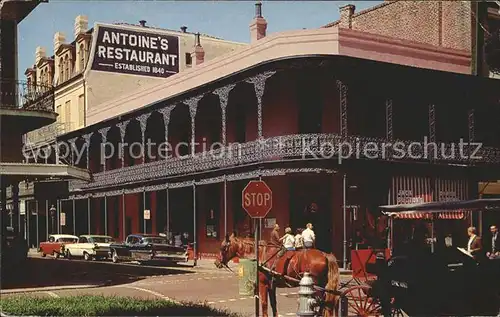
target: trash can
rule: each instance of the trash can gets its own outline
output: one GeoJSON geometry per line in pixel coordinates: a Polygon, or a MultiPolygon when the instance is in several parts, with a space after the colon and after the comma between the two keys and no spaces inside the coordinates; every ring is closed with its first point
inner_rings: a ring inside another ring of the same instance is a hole
{"type": "Polygon", "coordinates": [[[254,260],[240,259],[238,268],[239,288],[239,296],[250,296],[254,295],[256,275],[257,271],[257,262],[254,260]]]}

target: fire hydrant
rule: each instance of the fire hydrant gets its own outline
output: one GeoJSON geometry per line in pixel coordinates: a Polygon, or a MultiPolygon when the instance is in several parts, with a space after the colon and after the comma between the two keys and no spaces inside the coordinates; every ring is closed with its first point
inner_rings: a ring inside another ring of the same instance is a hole
{"type": "Polygon", "coordinates": [[[317,302],[314,298],[315,291],[313,287],[314,285],[313,279],[310,277],[309,273],[306,272],[300,281],[298,295],[299,295],[297,316],[315,316],[316,314],[314,308],[317,304],[317,302]]]}

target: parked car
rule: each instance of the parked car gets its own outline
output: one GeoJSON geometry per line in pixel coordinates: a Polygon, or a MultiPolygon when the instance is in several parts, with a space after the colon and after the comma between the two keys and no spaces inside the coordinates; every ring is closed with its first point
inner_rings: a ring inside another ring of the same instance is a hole
{"type": "Polygon", "coordinates": [[[110,245],[110,253],[109,255],[114,263],[125,260],[126,261],[137,261],[140,263],[154,261],[163,261],[172,263],[187,262],[188,260],[188,254],[185,247],[177,247],[169,244],[167,238],[158,235],[146,234],[132,234],[127,237],[125,242],[121,243],[114,243],[110,245]]]}
{"type": "Polygon", "coordinates": [[[66,246],[66,256],[69,260],[74,257],[82,257],[86,260],[101,259],[107,259],[109,252],[109,247],[112,242],[114,242],[113,238],[109,236],[99,235],[83,235],[78,238],[77,243],[66,246]]]}
{"type": "Polygon", "coordinates": [[[67,245],[72,244],[77,242],[78,238],[77,236],[65,234],[55,234],[53,235],[49,235],[48,241],[40,243],[38,251],[41,253],[42,257],[46,257],[47,254],[54,256],[56,259],[60,257],[65,255],[65,249],[67,245]]]}

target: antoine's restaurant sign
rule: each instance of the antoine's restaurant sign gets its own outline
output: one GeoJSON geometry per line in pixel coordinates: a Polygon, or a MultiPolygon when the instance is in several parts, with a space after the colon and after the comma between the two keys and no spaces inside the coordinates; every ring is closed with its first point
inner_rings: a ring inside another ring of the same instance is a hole
{"type": "Polygon", "coordinates": [[[176,36],[147,32],[146,31],[140,32],[135,29],[129,28],[128,29],[108,26],[97,26],[97,35],[94,44],[94,53],[91,70],[130,74],[157,77],[168,77],[179,72],[179,38],[176,36]]]}

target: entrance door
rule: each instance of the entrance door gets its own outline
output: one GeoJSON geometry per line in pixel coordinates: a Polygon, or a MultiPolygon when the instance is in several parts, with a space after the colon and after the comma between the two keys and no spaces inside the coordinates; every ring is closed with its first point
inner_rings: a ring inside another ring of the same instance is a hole
{"type": "Polygon", "coordinates": [[[331,203],[330,198],[331,194],[331,185],[327,177],[315,175],[305,175],[303,176],[291,177],[290,186],[290,224],[294,232],[299,228],[304,228],[308,222],[312,223],[316,237],[316,247],[329,253],[332,249],[332,226],[331,203]]]}

